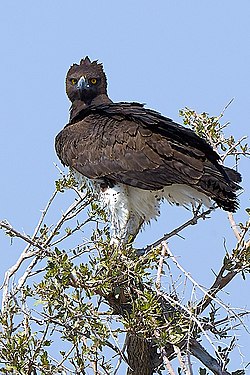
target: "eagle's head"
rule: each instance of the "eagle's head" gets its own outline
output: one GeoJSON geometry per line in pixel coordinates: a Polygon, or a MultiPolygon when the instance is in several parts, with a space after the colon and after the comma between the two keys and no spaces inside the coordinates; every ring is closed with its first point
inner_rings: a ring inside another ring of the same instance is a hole
{"type": "Polygon", "coordinates": [[[107,82],[105,74],[103,70],[102,64],[97,63],[97,61],[91,62],[87,55],[85,58],[81,60],[79,65],[74,63],[70,68],[67,74],[66,79],[66,92],[71,102],[73,103],[76,101],[81,101],[88,105],[93,101],[93,99],[100,95],[106,94],[107,88],[107,82]]]}

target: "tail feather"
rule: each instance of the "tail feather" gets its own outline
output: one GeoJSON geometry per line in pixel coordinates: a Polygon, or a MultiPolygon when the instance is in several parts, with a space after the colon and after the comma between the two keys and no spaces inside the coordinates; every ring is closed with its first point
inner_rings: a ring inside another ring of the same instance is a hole
{"type": "Polygon", "coordinates": [[[232,182],[240,183],[242,180],[241,174],[239,172],[227,167],[223,167],[224,169],[224,170],[229,178],[232,182]]]}
{"type": "Polygon", "coordinates": [[[236,192],[242,188],[237,184],[242,181],[240,173],[234,170],[227,167],[222,166],[218,170],[214,165],[209,163],[210,164],[206,166],[205,171],[200,181],[199,185],[203,192],[204,192],[218,204],[218,206],[229,212],[234,212],[238,209],[239,205],[236,192]],[[221,173],[221,169],[223,169],[223,173],[221,173]]]}

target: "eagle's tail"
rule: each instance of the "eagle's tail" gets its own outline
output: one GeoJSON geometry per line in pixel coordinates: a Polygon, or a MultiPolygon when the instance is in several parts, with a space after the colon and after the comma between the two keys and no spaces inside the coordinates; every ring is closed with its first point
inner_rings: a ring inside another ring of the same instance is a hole
{"type": "Polygon", "coordinates": [[[239,205],[236,192],[242,188],[237,184],[241,182],[241,175],[236,171],[227,167],[221,166],[218,170],[213,164],[205,165],[205,172],[202,177],[199,183],[200,190],[216,202],[218,206],[227,211],[231,212],[235,212],[239,205]]]}

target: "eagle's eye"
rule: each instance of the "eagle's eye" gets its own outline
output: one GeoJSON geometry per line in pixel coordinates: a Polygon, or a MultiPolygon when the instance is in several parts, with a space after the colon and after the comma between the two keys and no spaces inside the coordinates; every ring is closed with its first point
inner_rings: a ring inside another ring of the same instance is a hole
{"type": "Polygon", "coordinates": [[[72,78],[71,80],[70,78],[70,82],[74,85],[77,83],[77,79],[76,78],[72,78]]]}
{"type": "Polygon", "coordinates": [[[97,83],[97,79],[95,78],[93,78],[90,80],[91,84],[95,85],[97,83]]]}

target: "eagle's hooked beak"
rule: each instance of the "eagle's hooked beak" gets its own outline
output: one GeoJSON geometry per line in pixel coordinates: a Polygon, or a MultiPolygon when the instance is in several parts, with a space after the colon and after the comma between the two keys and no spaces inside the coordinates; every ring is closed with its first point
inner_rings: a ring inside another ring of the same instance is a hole
{"type": "Polygon", "coordinates": [[[80,98],[82,99],[84,91],[85,90],[89,89],[90,85],[89,86],[88,79],[85,77],[87,76],[81,76],[79,80],[78,79],[77,88],[79,92],[80,98]]]}
{"type": "Polygon", "coordinates": [[[77,88],[80,90],[86,89],[90,87],[88,82],[88,78],[87,80],[86,76],[81,76],[77,84],[77,88]]]}

